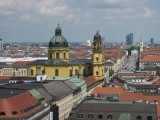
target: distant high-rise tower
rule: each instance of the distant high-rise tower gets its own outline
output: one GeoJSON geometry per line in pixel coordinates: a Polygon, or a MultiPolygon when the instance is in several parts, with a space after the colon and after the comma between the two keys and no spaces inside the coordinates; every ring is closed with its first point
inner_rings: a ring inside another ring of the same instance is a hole
{"type": "Polygon", "coordinates": [[[0,50],[3,50],[3,42],[1,38],[0,41],[0,50]]]}
{"type": "Polygon", "coordinates": [[[154,38],[150,38],[150,43],[153,44],[154,44],[154,38]]]}
{"type": "Polygon", "coordinates": [[[133,43],[133,33],[131,33],[127,35],[126,38],[126,44],[128,45],[132,45],[133,43]]]}
{"type": "Polygon", "coordinates": [[[142,37],[140,40],[140,52],[144,51],[143,50],[143,46],[144,48],[142,37]]]}

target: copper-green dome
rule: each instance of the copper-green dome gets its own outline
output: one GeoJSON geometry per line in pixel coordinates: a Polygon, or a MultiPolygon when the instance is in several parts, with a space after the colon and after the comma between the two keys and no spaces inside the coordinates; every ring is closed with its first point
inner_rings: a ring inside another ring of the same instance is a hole
{"type": "Polygon", "coordinates": [[[61,32],[61,28],[59,26],[59,24],[55,30],[55,36],[52,37],[49,43],[49,47],[68,47],[68,43],[65,37],[62,36],[61,32]]]}

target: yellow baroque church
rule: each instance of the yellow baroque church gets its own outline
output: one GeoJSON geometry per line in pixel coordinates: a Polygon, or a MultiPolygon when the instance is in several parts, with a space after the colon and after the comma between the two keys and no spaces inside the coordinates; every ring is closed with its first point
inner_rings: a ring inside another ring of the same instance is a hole
{"type": "Polygon", "coordinates": [[[66,38],[62,36],[62,33],[59,24],[55,30],[55,36],[52,37],[49,43],[48,50],[48,60],[35,60],[28,64],[28,76],[33,77],[38,76],[36,75],[41,75],[45,74],[48,77],[70,77],[75,76],[79,77],[81,76],[85,77],[89,76],[93,76],[98,80],[103,80],[104,78],[104,66],[102,52],[102,40],[100,35],[98,31],[94,36],[93,45],[93,52],[92,59],[79,59],[75,58],[69,59],[69,48],[68,43],[66,38]]]}

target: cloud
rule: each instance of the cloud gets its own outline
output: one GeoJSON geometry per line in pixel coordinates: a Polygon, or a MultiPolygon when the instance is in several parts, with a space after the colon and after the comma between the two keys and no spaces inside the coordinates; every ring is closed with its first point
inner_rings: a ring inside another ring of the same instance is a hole
{"type": "Polygon", "coordinates": [[[57,20],[62,19],[59,21],[64,21],[69,23],[78,24],[87,24],[92,22],[94,23],[99,20],[105,21],[106,20],[111,22],[116,21],[122,20],[137,19],[147,19],[155,16],[156,12],[147,7],[148,0],[77,0],[79,1],[71,0],[67,0],[69,1],[63,0],[12,0],[0,0],[0,16],[19,16],[20,21],[21,20],[28,21],[45,20],[45,18],[51,18],[55,20],[57,23],[57,20]],[[96,17],[97,19],[94,18],[96,17]]]}
{"type": "Polygon", "coordinates": [[[151,11],[150,9],[146,8],[144,8],[144,12],[142,16],[146,18],[150,18],[154,16],[156,14],[155,11],[151,11]]]}
{"type": "Polygon", "coordinates": [[[39,22],[40,20],[35,16],[28,13],[26,13],[20,16],[20,20],[25,21],[31,22],[29,21],[35,22],[39,22]]]}
{"type": "Polygon", "coordinates": [[[54,15],[52,16],[57,15],[62,15],[69,10],[69,8],[63,1],[51,0],[44,0],[42,1],[37,3],[37,5],[35,6],[37,10],[37,12],[41,13],[39,14],[48,15],[54,15]]]}

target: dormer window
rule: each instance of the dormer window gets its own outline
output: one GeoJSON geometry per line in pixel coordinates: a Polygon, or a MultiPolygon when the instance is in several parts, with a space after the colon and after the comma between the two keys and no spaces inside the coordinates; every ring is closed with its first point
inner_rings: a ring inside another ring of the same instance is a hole
{"type": "Polygon", "coordinates": [[[7,114],[4,112],[0,112],[0,116],[5,116],[7,114]]]}
{"type": "Polygon", "coordinates": [[[13,115],[17,115],[19,113],[17,111],[13,111],[12,114],[13,115]]]}

